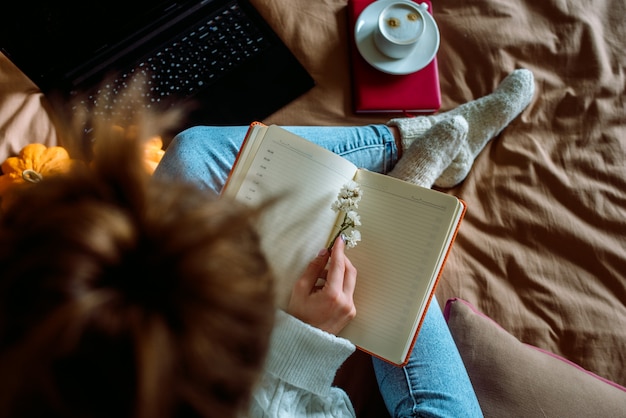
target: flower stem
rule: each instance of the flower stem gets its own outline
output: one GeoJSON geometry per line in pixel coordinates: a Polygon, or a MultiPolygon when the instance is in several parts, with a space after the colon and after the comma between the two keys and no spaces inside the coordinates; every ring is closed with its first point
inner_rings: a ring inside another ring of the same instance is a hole
{"type": "Polygon", "coordinates": [[[326,250],[331,251],[333,247],[336,240],[341,234],[344,231],[350,226],[346,221],[348,216],[347,213],[346,213],[342,222],[342,224],[339,230],[335,235],[331,241],[329,246],[326,250]]]}

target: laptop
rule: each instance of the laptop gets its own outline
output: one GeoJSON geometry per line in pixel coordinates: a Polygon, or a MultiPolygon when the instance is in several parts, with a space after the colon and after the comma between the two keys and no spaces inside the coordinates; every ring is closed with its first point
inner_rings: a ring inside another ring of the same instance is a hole
{"type": "Polygon", "coordinates": [[[194,107],[185,125],[248,125],[253,121],[263,119],[312,88],[315,82],[295,57],[248,0],[103,0],[75,2],[71,0],[19,0],[2,5],[0,13],[0,50],[10,59],[46,94],[65,99],[84,96],[87,102],[104,87],[108,94],[117,94],[135,74],[142,74],[147,85],[149,106],[170,106],[182,103],[193,103],[194,107]],[[111,80],[113,84],[103,87],[103,79],[111,80]]]}

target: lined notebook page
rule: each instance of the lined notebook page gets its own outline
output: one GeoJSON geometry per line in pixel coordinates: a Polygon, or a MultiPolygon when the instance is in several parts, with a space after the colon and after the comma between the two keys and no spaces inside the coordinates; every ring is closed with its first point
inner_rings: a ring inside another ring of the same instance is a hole
{"type": "Polygon", "coordinates": [[[360,227],[362,241],[346,253],[358,270],[354,299],[358,315],[340,334],[364,350],[399,365],[405,361],[423,312],[432,292],[463,210],[462,204],[456,197],[416,186],[384,175],[357,169],[347,160],[279,127],[256,126],[251,129],[223,194],[251,205],[261,204],[278,195],[280,200],[263,213],[260,228],[262,244],[277,278],[277,294],[279,307],[286,307],[293,284],[319,250],[325,246],[338,219],[330,207],[342,186],[355,176],[364,192],[358,210],[362,223],[360,227]]]}
{"type": "Polygon", "coordinates": [[[254,128],[256,141],[245,144],[241,155],[241,171],[247,171],[246,177],[239,177],[235,170],[227,186],[226,195],[234,195],[237,200],[252,205],[260,204],[275,196],[281,197],[276,204],[264,213],[260,223],[262,244],[277,278],[277,294],[279,306],[285,307],[293,285],[309,263],[326,244],[332,232],[337,215],[330,207],[341,187],[355,175],[356,167],[347,160],[281,128],[272,126],[254,128]]]}
{"type": "Polygon", "coordinates": [[[404,361],[423,310],[427,302],[450,241],[447,237],[458,221],[460,204],[456,197],[415,187],[387,176],[360,170],[356,180],[363,188],[363,197],[359,206],[362,240],[354,249],[349,250],[348,255],[358,271],[357,283],[354,297],[358,315],[340,334],[365,350],[379,354],[396,363],[404,361]]]}

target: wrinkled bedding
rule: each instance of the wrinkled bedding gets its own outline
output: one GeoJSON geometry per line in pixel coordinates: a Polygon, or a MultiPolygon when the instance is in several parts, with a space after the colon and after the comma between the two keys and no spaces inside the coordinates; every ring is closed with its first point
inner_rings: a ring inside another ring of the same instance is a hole
{"type": "MultiPolygon", "coordinates": [[[[510,71],[522,66],[535,72],[537,94],[528,109],[485,148],[465,182],[448,192],[465,199],[469,208],[436,295],[441,306],[450,297],[464,298],[522,341],[553,352],[607,379],[626,386],[626,104],[624,95],[626,87],[626,3],[620,0],[561,1],[433,0],[434,15],[442,35],[438,56],[443,111],[491,92],[510,71]]],[[[256,0],[252,1],[316,80],[316,87],[264,121],[285,125],[346,125],[385,122],[392,114],[357,115],[352,112],[346,0],[256,0]]],[[[56,143],[56,136],[40,92],[4,58],[0,56],[0,160],[30,142],[56,143]]],[[[367,370],[352,370],[353,381],[367,370]]]]}

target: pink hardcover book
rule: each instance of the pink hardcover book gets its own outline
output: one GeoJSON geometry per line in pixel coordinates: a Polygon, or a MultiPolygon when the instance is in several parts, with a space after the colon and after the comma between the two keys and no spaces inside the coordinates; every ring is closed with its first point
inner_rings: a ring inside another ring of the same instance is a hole
{"type": "Polygon", "coordinates": [[[425,22],[426,32],[419,40],[414,52],[409,57],[398,60],[388,59],[378,51],[373,43],[373,29],[376,24],[378,12],[389,1],[382,0],[348,0],[348,13],[352,70],[353,108],[356,113],[384,112],[413,113],[433,113],[441,107],[441,96],[436,55],[439,45],[439,32],[432,16],[432,3],[428,0],[413,0],[419,3],[427,3],[429,15],[425,22]]]}

